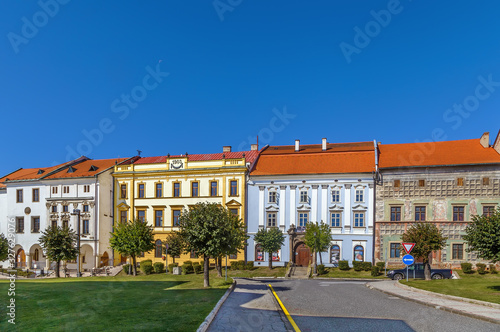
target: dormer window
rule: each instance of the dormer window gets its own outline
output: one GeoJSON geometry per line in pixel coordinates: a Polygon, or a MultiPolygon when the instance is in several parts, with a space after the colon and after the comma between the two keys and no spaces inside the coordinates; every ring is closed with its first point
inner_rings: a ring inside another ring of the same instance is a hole
{"type": "Polygon", "coordinates": [[[74,167],[70,166],[67,171],[67,173],[72,173],[76,171],[76,169],[74,167]]]}
{"type": "Polygon", "coordinates": [[[92,164],[89,170],[89,172],[97,171],[98,169],[99,168],[93,165],[92,164]]]}

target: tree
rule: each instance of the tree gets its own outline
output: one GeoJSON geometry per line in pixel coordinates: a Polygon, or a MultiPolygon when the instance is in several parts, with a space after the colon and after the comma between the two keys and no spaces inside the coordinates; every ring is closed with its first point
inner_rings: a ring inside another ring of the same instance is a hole
{"type": "Polygon", "coordinates": [[[56,261],[56,277],[60,278],[59,272],[61,260],[71,260],[76,258],[78,253],[78,249],[76,246],[77,236],[73,230],[66,227],[61,228],[60,226],[51,227],[42,232],[42,236],[39,238],[40,244],[44,251],[46,256],[52,261],[56,261]]]}
{"type": "Polygon", "coordinates": [[[166,243],[168,243],[168,248],[167,253],[172,257],[173,261],[174,264],[175,262],[175,258],[176,256],[180,256],[183,252],[185,247],[184,241],[180,233],[178,232],[173,232],[169,234],[168,234],[166,239],[166,243]]]}
{"type": "Polygon", "coordinates": [[[194,250],[198,254],[203,256],[204,262],[204,287],[209,287],[209,258],[213,257],[217,258],[227,253],[235,253],[244,248],[246,239],[245,228],[243,223],[239,217],[230,213],[227,209],[216,203],[210,203],[198,203],[189,210],[184,210],[179,219],[180,227],[180,233],[186,245],[186,251],[194,250]]]}
{"type": "MultiPolygon", "coordinates": [[[[306,229],[304,239],[304,243],[313,251],[316,258],[319,251],[320,264],[322,264],[321,252],[327,251],[331,244],[332,238],[329,225],[321,221],[320,225],[315,222],[308,222],[306,225],[306,229]]],[[[314,273],[317,273],[317,258],[315,260],[314,269],[314,273]]]]}
{"type": "Polygon", "coordinates": [[[136,257],[145,252],[155,249],[155,241],[153,233],[153,227],[138,219],[136,220],[122,223],[118,223],[115,227],[114,232],[111,233],[110,243],[110,247],[122,255],[131,257],[133,261],[133,275],[137,276],[136,257]]]}
{"type": "Polygon", "coordinates": [[[269,257],[269,269],[272,269],[272,253],[276,252],[280,250],[285,241],[285,237],[280,229],[275,227],[265,229],[260,229],[254,237],[255,242],[261,245],[263,251],[268,253],[269,257]]]}
{"type": "Polygon", "coordinates": [[[430,280],[431,276],[429,260],[430,260],[430,254],[434,251],[439,250],[445,247],[447,238],[443,236],[441,231],[434,224],[428,223],[414,223],[402,236],[402,242],[415,243],[415,245],[411,253],[417,259],[421,258],[425,267],[424,270],[425,280],[430,280]]]}
{"type": "Polygon", "coordinates": [[[482,215],[480,216],[476,215],[472,217],[473,221],[466,227],[466,235],[462,236],[468,245],[467,251],[469,252],[473,251],[477,253],[479,257],[487,260],[491,260],[494,262],[500,261],[500,209],[498,209],[491,215],[482,215]]]}
{"type": "Polygon", "coordinates": [[[8,251],[9,247],[8,240],[4,235],[5,234],[0,234],[0,261],[5,261],[8,257],[8,251]]]}

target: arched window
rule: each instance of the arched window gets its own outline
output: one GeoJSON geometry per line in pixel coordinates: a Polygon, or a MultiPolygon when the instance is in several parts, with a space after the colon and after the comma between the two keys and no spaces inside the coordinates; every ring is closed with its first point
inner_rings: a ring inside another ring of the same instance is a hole
{"type": "Polygon", "coordinates": [[[338,263],[340,259],[340,247],[337,245],[332,245],[330,249],[330,263],[334,264],[334,266],[338,266],[338,263]]]}
{"type": "Polygon", "coordinates": [[[39,251],[40,250],[36,249],[34,251],[33,259],[34,261],[38,261],[39,259],[39,251]]]}
{"type": "Polygon", "coordinates": [[[155,243],[156,247],[155,250],[155,257],[157,258],[161,258],[162,256],[162,241],[158,239],[155,243]]]}
{"type": "Polygon", "coordinates": [[[260,244],[257,244],[255,248],[255,261],[264,261],[264,253],[260,244]]]}
{"type": "Polygon", "coordinates": [[[364,261],[364,250],[363,246],[359,245],[358,245],[354,247],[354,261],[364,261]]]}

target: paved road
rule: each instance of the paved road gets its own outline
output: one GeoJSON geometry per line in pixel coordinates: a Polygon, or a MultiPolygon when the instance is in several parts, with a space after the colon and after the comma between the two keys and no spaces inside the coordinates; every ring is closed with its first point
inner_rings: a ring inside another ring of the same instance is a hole
{"type": "Polygon", "coordinates": [[[500,325],[455,314],[409,301],[367,288],[365,282],[353,281],[307,280],[273,280],[266,282],[271,284],[299,327],[303,332],[310,331],[435,331],[443,332],[455,331],[500,331],[500,325]]]}

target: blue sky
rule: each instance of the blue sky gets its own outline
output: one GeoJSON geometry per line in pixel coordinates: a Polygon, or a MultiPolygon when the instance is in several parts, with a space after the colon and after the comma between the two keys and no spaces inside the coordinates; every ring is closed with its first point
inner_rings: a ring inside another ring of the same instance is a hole
{"type": "Polygon", "coordinates": [[[376,139],[386,144],[430,140],[479,138],[483,132],[489,131],[493,140],[500,127],[500,31],[497,27],[500,2],[430,1],[257,1],[241,0],[193,1],[95,1],[42,0],[35,2],[9,0],[0,2],[0,109],[3,114],[1,176],[18,168],[50,166],[83,154],[95,159],[134,156],[139,148],[144,156],[189,153],[221,152],[223,144],[248,150],[258,134],[260,146],[290,144],[297,138],[303,143],[320,143],[323,136],[330,142],[350,142],[376,139]]]}

